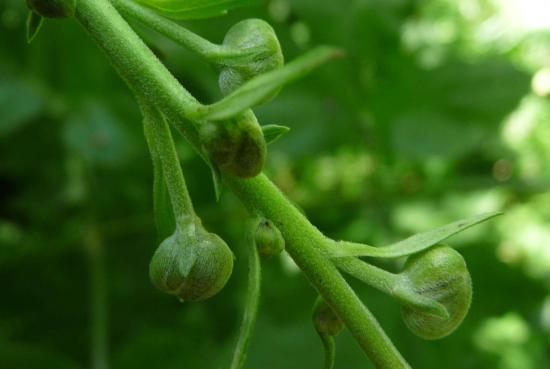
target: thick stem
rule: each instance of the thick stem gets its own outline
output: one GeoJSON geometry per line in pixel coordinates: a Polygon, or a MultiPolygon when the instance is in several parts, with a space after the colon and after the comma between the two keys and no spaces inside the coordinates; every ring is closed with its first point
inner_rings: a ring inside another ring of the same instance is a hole
{"type": "MultiPolygon", "coordinates": [[[[344,322],[355,338],[378,369],[397,369],[410,368],[370,312],[362,303],[340,274],[334,265],[321,250],[323,244],[330,243],[283,195],[263,174],[251,179],[225,178],[225,182],[239,197],[251,212],[260,212],[273,221],[280,229],[286,241],[287,250],[322,297],[344,322]]],[[[200,105],[171,75],[120,16],[107,0],[79,0],[76,16],[91,36],[105,52],[118,71],[134,91],[141,91],[149,102],[156,105],[172,122],[175,118],[185,136],[199,152],[200,148],[195,127],[180,118],[187,117],[200,105]]]]}
{"type": "Polygon", "coordinates": [[[145,98],[148,103],[157,107],[175,124],[179,125],[178,128],[195,147],[199,146],[198,136],[195,127],[186,120],[191,118],[201,105],[167,70],[164,66],[117,12],[108,0],[79,0],[77,3],[76,16],[79,21],[104,52],[117,71],[133,91],[138,92],[145,98]]]}

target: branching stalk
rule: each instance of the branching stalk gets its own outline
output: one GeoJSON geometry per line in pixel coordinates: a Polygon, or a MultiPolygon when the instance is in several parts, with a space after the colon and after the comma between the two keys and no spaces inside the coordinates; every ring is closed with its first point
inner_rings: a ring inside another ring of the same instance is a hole
{"type": "Polygon", "coordinates": [[[445,318],[449,317],[448,312],[444,306],[438,302],[415,293],[410,287],[407,278],[403,275],[391,273],[368,263],[352,257],[347,257],[343,258],[338,258],[334,259],[334,264],[340,269],[354,277],[371,286],[395,298],[403,304],[408,305],[415,306],[440,317],[445,318]]]}
{"type": "MultiPolygon", "coordinates": [[[[410,368],[370,312],[363,304],[323,251],[331,241],[324,237],[285,197],[274,184],[262,174],[249,180],[224,176],[224,181],[236,194],[252,213],[261,213],[273,221],[283,234],[286,242],[286,249],[325,301],[342,319],[362,348],[378,369],[399,369],[410,368]]],[[[201,151],[195,125],[182,118],[190,118],[200,104],[175,79],[139,38],[117,12],[108,0],[79,0],[76,16],[79,21],[102,49],[131,89],[142,93],[147,102],[157,107],[173,124],[177,125],[197,151],[201,151]]]]}
{"type": "Polygon", "coordinates": [[[159,33],[182,45],[213,63],[220,64],[226,64],[228,59],[233,62],[243,59],[252,57],[264,51],[264,48],[235,49],[226,46],[213,43],[194,33],[177,23],[164,17],[153,10],[143,6],[131,0],[112,0],[113,5],[125,16],[138,20],[142,24],[146,25],[159,33]]]}

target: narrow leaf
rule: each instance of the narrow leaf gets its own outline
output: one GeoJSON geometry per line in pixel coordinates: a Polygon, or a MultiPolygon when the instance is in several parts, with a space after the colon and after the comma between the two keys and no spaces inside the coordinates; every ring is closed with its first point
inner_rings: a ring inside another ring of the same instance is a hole
{"type": "Polygon", "coordinates": [[[289,127],[278,125],[273,125],[265,125],[261,127],[262,129],[263,135],[266,143],[269,144],[275,141],[279,138],[284,134],[290,131],[289,127]]]}
{"type": "Polygon", "coordinates": [[[453,222],[443,226],[424,232],[416,234],[403,240],[385,247],[376,247],[362,244],[346,242],[342,241],[335,244],[330,251],[332,257],[361,256],[365,256],[385,258],[395,258],[413,254],[419,252],[437,244],[452,236],[469,228],[501,214],[501,212],[491,212],[453,222]]]}
{"type": "Polygon", "coordinates": [[[43,17],[41,16],[37,13],[33,11],[29,11],[26,23],[26,35],[27,43],[31,43],[39,31],[43,23],[43,17]]]}
{"type": "Polygon", "coordinates": [[[139,2],[151,7],[168,18],[186,20],[197,19],[201,19],[219,16],[227,13],[227,11],[238,7],[253,5],[260,2],[257,0],[139,0],[139,2]]]}
{"type": "Polygon", "coordinates": [[[342,51],[333,47],[321,46],[312,50],[292,61],[283,67],[261,75],[250,80],[221,100],[213,104],[204,106],[197,111],[195,118],[198,120],[223,120],[238,115],[248,109],[257,105],[276,92],[284,85],[297,79],[307,74],[317,67],[331,59],[342,55],[342,51]]]}
{"type": "Polygon", "coordinates": [[[220,200],[223,189],[223,184],[220,171],[219,170],[213,163],[209,165],[211,170],[213,183],[215,193],[216,201],[220,200]]]}

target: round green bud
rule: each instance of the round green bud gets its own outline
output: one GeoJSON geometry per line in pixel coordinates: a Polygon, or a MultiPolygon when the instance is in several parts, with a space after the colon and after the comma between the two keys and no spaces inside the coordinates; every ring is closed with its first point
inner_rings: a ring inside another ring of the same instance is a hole
{"type": "Polygon", "coordinates": [[[258,251],[260,255],[268,258],[280,254],[284,250],[285,246],[285,242],[283,237],[281,233],[278,229],[273,222],[267,219],[262,219],[259,223],[256,229],[254,237],[256,246],[258,251]]]}
{"type": "Polygon", "coordinates": [[[150,264],[149,271],[150,279],[154,286],[162,291],[176,296],[183,301],[198,301],[206,299],[216,294],[224,287],[232,272],[233,266],[233,254],[227,245],[221,238],[198,227],[197,232],[188,233],[177,231],[162,242],[154,254],[150,264]],[[188,251],[190,246],[197,255],[189,270],[186,263],[190,255],[188,251]]]}
{"type": "Polygon", "coordinates": [[[202,146],[206,151],[211,161],[222,171],[238,177],[247,178],[253,177],[259,174],[262,170],[266,159],[267,151],[265,140],[260,126],[251,110],[249,110],[239,116],[223,121],[204,122],[201,126],[199,133],[202,146]]]}
{"type": "Polygon", "coordinates": [[[44,17],[49,18],[63,18],[73,16],[75,12],[76,8],[76,0],[27,0],[27,4],[28,8],[34,11],[38,14],[44,17]]]}
{"type": "Polygon", "coordinates": [[[233,63],[222,68],[219,77],[219,85],[223,94],[226,95],[230,93],[247,81],[259,75],[284,66],[284,59],[278,39],[272,27],[266,22],[260,19],[248,19],[238,23],[231,27],[224,38],[223,45],[236,49],[242,49],[260,47],[265,49],[252,60],[239,63],[233,63]]]}
{"type": "Polygon", "coordinates": [[[342,321],[336,314],[333,310],[323,299],[319,297],[315,302],[313,309],[313,321],[316,331],[321,334],[327,334],[331,336],[335,336],[343,329],[344,325],[342,321]]]}
{"type": "Polygon", "coordinates": [[[402,310],[403,318],[408,328],[416,335],[422,338],[431,340],[441,338],[450,334],[461,324],[469,309],[472,297],[472,287],[471,278],[465,262],[460,253],[450,247],[441,245],[412,256],[407,261],[402,274],[414,292],[422,296],[433,300],[443,305],[449,314],[446,318],[413,306],[404,306],[402,310]]]}

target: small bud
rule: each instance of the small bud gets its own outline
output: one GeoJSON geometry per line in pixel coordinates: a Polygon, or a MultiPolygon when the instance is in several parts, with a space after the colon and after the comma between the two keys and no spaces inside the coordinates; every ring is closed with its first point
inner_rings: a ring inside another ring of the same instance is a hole
{"type": "Polygon", "coordinates": [[[199,132],[202,145],[207,152],[209,157],[212,161],[222,172],[226,172],[235,176],[246,178],[254,177],[260,173],[263,167],[267,153],[266,145],[261,128],[251,110],[249,110],[239,116],[223,121],[216,121],[203,123],[199,132]]]}
{"type": "Polygon", "coordinates": [[[236,49],[244,49],[248,48],[261,47],[265,49],[251,61],[234,64],[222,68],[219,78],[219,85],[223,94],[226,95],[230,93],[247,81],[259,75],[283,66],[284,60],[280,45],[274,30],[267,22],[259,19],[247,19],[236,24],[228,31],[224,39],[223,45],[236,49]]]}
{"type": "Polygon", "coordinates": [[[76,8],[76,0],[27,0],[27,4],[28,8],[34,11],[38,14],[44,17],[49,18],[63,18],[73,16],[75,12],[76,8]]]}
{"type": "Polygon", "coordinates": [[[441,245],[430,249],[424,252],[409,257],[401,274],[412,290],[421,296],[432,300],[444,306],[448,313],[447,317],[412,305],[404,306],[402,310],[404,320],[408,328],[419,337],[426,339],[438,339],[446,336],[453,332],[461,323],[468,312],[472,296],[472,287],[470,275],[464,260],[460,253],[450,247],[441,245]]]}
{"type": "Polygon", "coordinates": [[[280,254],[284,250],[285,246],[285,242],[283,237],[281,233],[278,229],[273,222],[267,219],[262,219],[259,223],[256,229],[255,236],[255,243],[258,251],[261,256],[269,258],[276,255],[280,254]]]}
{"type": "Polygon", "coordinates": [[[335,336],[343,329],[344,325],[342,321],[330,307],[323,299],[319,297],[316,301],[313,308],[313,320],[316,331],[320,334],[327,334],[330,336],[335,336]]]}
{"type": "Polygon", "coordinates": [[[233,266],[233,254],[227,245],[220,237],[197,226],[196,232],[185,232],[177,230],[174,234],[163,241],[154,254],[150,264],[149,272],[151,281],[155,287],[164,292],[175,295],[183,301],[198,301],[206,299],[218,293],[225,285],[231,274],[233,266]]]}

